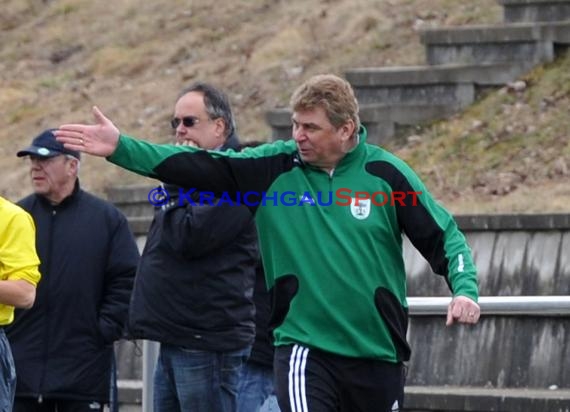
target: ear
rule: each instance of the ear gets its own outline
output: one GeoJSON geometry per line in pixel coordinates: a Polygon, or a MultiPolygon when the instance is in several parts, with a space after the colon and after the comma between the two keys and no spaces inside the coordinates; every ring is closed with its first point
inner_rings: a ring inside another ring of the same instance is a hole
{"type": "Polygon", "coordinates": [[[75,176],[78,174],[78,170],[79,160],[75,159],[70,159],[68,163],[69,164],[68,173],[70,175],[75,176]]]}
{"type": "Polygon", "coordinates": [[[222,118],[218,118],[214,120],[215,124],[215,130],[216,136],[219,140],[224,141],[225,139],[226,128],[225,123],[222,118]]]}
{"type": "Polygon", "coordinates": [[[351,119],[349,119],[340,129],[341,135],[341,139],[343,143],[346,142],[351,139],[355,132],[355,126],[356,128],[355,122],[351,119]]]}

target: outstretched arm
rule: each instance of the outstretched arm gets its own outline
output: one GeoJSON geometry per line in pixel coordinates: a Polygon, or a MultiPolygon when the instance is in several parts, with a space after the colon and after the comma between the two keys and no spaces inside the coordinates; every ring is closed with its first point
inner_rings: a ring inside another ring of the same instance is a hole
{"type": "Polygon", "coordinates": [[[64,143],[65,147],[69,149],[87,153],[92,155],[106,157],[112,154],[115,150],[118,144],[119,138],[119,130],[95,105],[93,108],[93,114],[95,118],[95,125],[73,124],[66,124],[61,126],[55,133],[58,141],[64,143]]]}
{"type": "Polygon", "coordinates": [[[277,177],[295,166],[295,158],[296,146],[294,140],[274,142],[237,153],[230,150],[225,152],[207,151],[192,147],[150,143],[121,134],[115,125],[94,106],[93,110],[96,121],[95,125],[75,124],[63,125],[55,132],[57,139],[71,149],[99,156],[105,156],[111,163],[141,175],[153,178],[185,188],[212,192],[218,196],[227,193],[232,198],[239,192],[256,191],[260,193],[268,188],[277,177]]]}

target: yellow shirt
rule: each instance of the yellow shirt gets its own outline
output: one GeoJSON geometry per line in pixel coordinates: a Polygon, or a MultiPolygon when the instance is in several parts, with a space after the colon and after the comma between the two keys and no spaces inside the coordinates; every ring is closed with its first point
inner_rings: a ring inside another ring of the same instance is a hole
{"type": "MultiPolygon", "coordinates": [[[[40,262],[36,252],[35,243],[35,226],[32,218],[25,210],[1,197],[0,198],[0,282],[10,280],[24,280],[36,286],[40,279],[40,274],[38,268],[40,262]]],[[[6,325],[12,323],[14,316],[14,307],[0,303],[0,325],[6,325]]]]}

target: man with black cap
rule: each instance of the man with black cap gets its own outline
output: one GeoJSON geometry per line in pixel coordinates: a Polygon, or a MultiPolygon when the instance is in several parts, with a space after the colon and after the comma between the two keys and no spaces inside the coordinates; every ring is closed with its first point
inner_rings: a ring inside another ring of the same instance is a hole
{"type": "Polygon", "coordinates": [[[38,286],[35,304],[31,310],[16,311],[14,323],[7,329],[17,371],[16,398],[13,411],[102,411],[110,396],[109,392],[113,359],[113,342],[121,338],[126,320],[130,295],[139,255],[137,247],[125,217],[111,204],[80,189],[78,175],[81,155],[57,142],[51,130],[46,130],[34,139],[29,147],[16,153],[19,157],[28,156],[30,161],[30,171],[34,193],[20,201],[19,205],[31,214],[36,224],[36,244],[41,263],[42,282],[38,286]]]}

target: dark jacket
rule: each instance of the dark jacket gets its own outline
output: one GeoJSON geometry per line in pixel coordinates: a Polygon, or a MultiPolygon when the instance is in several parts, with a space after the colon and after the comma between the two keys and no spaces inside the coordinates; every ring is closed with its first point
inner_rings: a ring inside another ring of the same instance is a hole
{"type": "Polygon", "coordinates": [[[268,326],[270,321],[271,309],[270,296],[267,290],[265,276],[261,262],[256,269],[256,279],[254,293],[254,299],[256,310],[255,318],[256,330],[255,340],[252,349],[248,362],[269,368],[273,368],[273,353],[274,355],[273,340],[268,326]]]}
{"type": "Polygon", "coordinates": [[[36,299],[32,309],[16,311],[15,321],[7,330],[17,370],[17,396],[86,400],[108,401],[113,343],[122,336],[128,311],[128,304],[139,255],[137,247],[124,216],[112,205],[80,189],[77,183],[73,194],[54,207],[44,198],[34,194],[20,201],[19,205],[31,214],[36,224],[37,249],[41,262],[42,281],[38,285],[36,299]]]}
{"type": "Polygon", "coordinates": [[[178,197],[179,187],[166,186],[170,197],[169,204],[157,210],[149,231],[137,274],[129,312],[129,334],[134,338],[142,338],[198,350],[217,351],[241,350],[253,342],[255,329],[254,318],[253,289],[256,263],[259,259],[255,227],[250,211],[245,206],[213,205],[200,201],[195,192],[191,202],[186,196],[178,197]]]}

